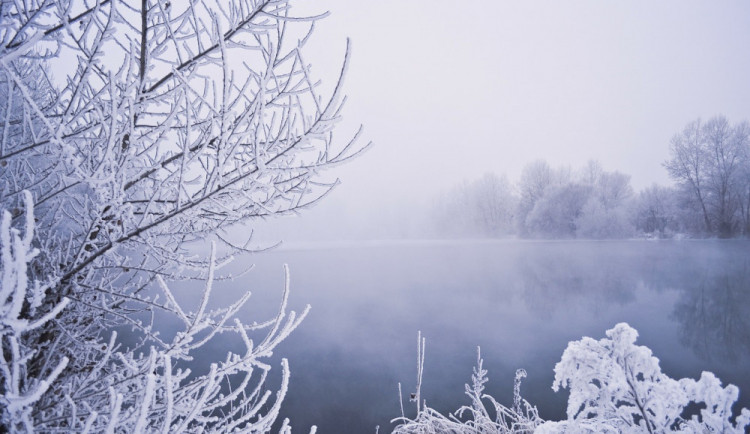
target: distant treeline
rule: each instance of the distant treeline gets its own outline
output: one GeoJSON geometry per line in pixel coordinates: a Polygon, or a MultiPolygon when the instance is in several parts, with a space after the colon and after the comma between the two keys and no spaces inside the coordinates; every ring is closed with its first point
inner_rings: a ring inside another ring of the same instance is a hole
{"type": "Polygon", "coordinates": [[[436,200],[433,213],[437,231],[444,236],[479,236],[500,237],[514,235],[533,238],[626,238],[640,236],[667,238],[676,235],[698,237],[720,237],[725,238],[750,235],[750,124],[743,122],[731,125],[723,115],[704,122],[692,121],[670,141],[670,159],[663,164],[676,184],[669,186],[654,185],[636,194],[630,184],[630,176],[616,171],[607,173],[596,160],[576,170],[568,167],[552,167],[546,161],[538,160],[526,165],[518,182],[512,183],[503,175],[488,173],[476,180],[459,185],[436,200]]]}

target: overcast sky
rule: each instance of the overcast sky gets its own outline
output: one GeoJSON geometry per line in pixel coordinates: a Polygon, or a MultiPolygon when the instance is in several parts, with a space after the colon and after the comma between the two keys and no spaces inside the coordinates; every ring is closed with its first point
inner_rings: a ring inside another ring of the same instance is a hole
{"type": "Polygon", "coordinates": [[[606,170],[617,170],[630,174],[636,190],[654,183],[670,183],[661,163],[668,157],[669,139],[689,121],[723,113],[733,122],[750,118],[750,54],[750,1],[570,1],[314,0],[302,6],[332,12],[320,23],[308,58],[321,78],[331,81],[349,36],[353,42],[353,55],[345,89],[349,97],[342,132],[353,130],[355,124],[364,123],[366,138],[375,142],[375,148],[348,166],[335,171],[344,183],[329,205],[370,212],[412,198],[427,197],[464,179],[473,179],[487,171],[507,174],[511,181],[517,180],[524,164],[542,157],[554,165],[582,166],[589,159],[598,159],[606,170]]]}

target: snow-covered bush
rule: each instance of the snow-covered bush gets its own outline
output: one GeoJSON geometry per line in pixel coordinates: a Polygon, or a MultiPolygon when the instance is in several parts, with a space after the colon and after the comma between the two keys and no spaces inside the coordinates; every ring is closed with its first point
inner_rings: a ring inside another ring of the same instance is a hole
{"type": "Polygon", "coordinates": [[[291,314],[268,321],[233,321],[249,293],[227,307],[207,307],[215,269],[250,247],[249,238],[228,237],[225,230],[238,223],[298,211],[322,198],[338,181],[321,179],[320,171],[349,159],[363,149],[352,141],[334,142],[333,129],[341,117],[343,80],[349,55],[347,48],[339,79],[325,98],[303,55],[318,16],[297,16],[289,0],[210,0],[183,2],[164,0],[31,0],[1,3],[0,12],[0,206],[9,212],[3,231],[3,291],[9,295],[0,304],[11,306],[3,320],[18,325],[3,330],[2,354],[9,367],[1,378],[4,398],[32,393],[35,399],[16,405],[0,423],[0,430],[136,430],[189,431],[229,429],[236,421],[243,430],[267,430],[285,388],[283,381],[277,399],[270,400],[263,385],[268,365],[261,361],[300,320],[291,314]],[[217,333],[239,333],[247,349],[193,374],[184,369],[193,352],[217,333]],[[207,281],[202,300],[192,311],[176,302],[190,297],[172,296],[167,283],[189,279],[207,281]],[[160,336],[154,315],[171,315],[184,329],[175,336],[160,336]],[[188,246],[211,240],[223,254],[196,255],[188,246]],[[111,331],[133,331],[125,346],[111,331]],[[20,247],[11,247],[19,233],[20,247]]]}
{"type": "Polygon", "coordinates": [[[568,387],[570,391],[567,407],[567,419],[563,421],[543,421],[534,407],[520,397],[520,379],[527,375],[522,369],[516,372],[513,408],[507,408],[488,395],[482,394],[487,378],[479,352],[472,377],[472,386],[466,385],[466,393],[472,401],[471,407],[465,406],[446,417],[420,401],[421,375],[424,358],[424,340],[420,338],[418,353],[417,393],[411,396],[417,403],[417,416],[413,419],[404,418],[402,405],[402,417],[392,420],[399,423],[393,433],[543,433],[656,433],[673,432],[696,433],[744,433],[750,426],[750,410],[742,409],[739,415],[733,416],[732,407],[739,395],[739,389],[733,385],[722,387],[720,380],[711,372],[703,372],[698,381],[688,378],[675,380],[660,371],[659,362],[648,347],[635,345],[638,332],[626,323],[621,323],[606,332],[607,338],[596,340],[586,337],[579,341],[570,342],[555,370],[554,391],[568,387]],[[494,418],[484,405],[483,399],[493,404],[494,418]]]}
{"type": "Polygon", "coordinates": [[[743,409],[734,424],[730,420],[732,413],[732,406],[738,397],[739,390],[733,385],[722,387],[720,382],[711,372],[703,372],[699,380],[685,379],[675,380],[662,373],[657,359],[647,347],[635,345],[637,331],[625,323],[621,323],[606,332],[607,338],[596,340],[586,337],[579,341],[571,342],[564,352],[561,360],[555,367],[555,378],[553,389],[557,392],[562,386],[570,389],[567,410],[567,420],[559,422],[547,422],[538,428],[538,432],[545,433],[570,432],[589,432],[593,433],[618,432],[648,433],[673,431],[680,432],[721,432],[744,433],[746,426],[750,425],[750,411],[743,409]],[[687,408],[689,403],[696,403],[701,409],[699,414],[690,415],[687,408]]]}

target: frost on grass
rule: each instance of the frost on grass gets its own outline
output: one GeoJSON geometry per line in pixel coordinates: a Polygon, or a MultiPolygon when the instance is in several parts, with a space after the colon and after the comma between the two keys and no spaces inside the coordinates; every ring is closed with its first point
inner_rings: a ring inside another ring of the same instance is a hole
{"type": "MultiPolygon", "coordinates": [[[[672,432],[695,433],[745,433],[750,424],[750,411],[743,409],[737,415],[733,415],[732,408],[740,392],[734,384],[723,387],[720,380],[711,372],[703,372],[698,381],[688,378],[676,380],[662,373],[658,360],[647,347],[636,345],[637,331],[625,323],[620,323],[606,332],[606,338],[599,340],[585,337],[579,341],[570,342],[555,370],[553,389],[568,388],[570,392],[567,408],[567,419],[562,421],[543,421],[534,407],[520,396],[520,380],[527,375],[523,369],[516,372],[513,408],[500,405],[493,397],[483,393],[488,378],[479,351],[472,377],[472,385],[464,386],[472,404],[445,416],[427,406],[425,402],[417,402],[417,416],[412,420],[403,416],[392,421],[399,423],[392,432],[399,433],[593,433],[657,433],[672,432]],[[485,401],[492,404],[489,411],[485,405],[485,401]]],[[[424,340],[420,340],[418,350],[417,397],[421,397],[422,366],[424,362],[424,340]]]]}
{"type": "MultiPolygon", "coordinates": [[[[471,385],[465,383],[465,392],[472,404],[463,406],[454,412],[445,416],[427,406],[426,402],[421,402],[421,384],[424,361],[425,342],[420,333],[418,342],[417,375],[417,392],[411,395],[417,406],[417,416],[413,419],[406,418],[403,412],[403,403],[401,404],[402,416],[391,421],[399,423],[394,429],[393,433],[405,434],[410,433],[532,433],[537,426],[543,422],[539,417],[537,409],[520,396],[520,382],[527,374],[522,368],[516,372],[514,386],[514,406],[509,408],[499,403],[491,396],[483,393],[485,386],[489,379],[483,365],[480,348],[477,348],[477,363],[473,369],[471,385]],[[484,403],[490,403],[489,409],[484,403]]],[[[399,395],[401,398],[401,387],[399,383],[399,395]]]]}

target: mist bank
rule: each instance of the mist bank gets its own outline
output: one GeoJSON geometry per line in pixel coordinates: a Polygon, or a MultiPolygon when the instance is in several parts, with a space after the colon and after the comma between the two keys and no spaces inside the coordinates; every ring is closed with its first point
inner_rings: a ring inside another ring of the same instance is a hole
{"type": "Polygon", "coordinates": [[[733,185],[735,191],[722,199],[706,194],[699,196],[706,202],[717,202],[709,206],[702,206],[692,186],[679,183],[669,186],[653,185],[636,193],[632,187],[629,175],[616,171],[605,171],[597,161],[591,161],[581,168],[551,167],[545,160],[538,160],[525,166],[520,180],[511,184],[503,174],[487,173],[476,179],[456,186],[436,199],[433,214],[435,233],[450,237],[509,237],[559,239],[671,238],[678,237],[702,238],[713,237],[727,238],[748,236],[750,229],[747,212],[750,177],[746,176],[742,184],[739,177],[733,185]]]}
{"type": "MultiPolygon", "coordinates": [[[[264,248],[282,241],[287,245],[309,242],[384,240],[505,239],[626,239],[635,238],[658,239],[683,238],[748,237],[748,228],[739,211],[733,220],[731,234],[705,229],[705,221],[700,208],[690,195],[690,191],[677,185],[664,186],[655,184],[640,191],[632,189],[630,175],[615,171],[604,171],[598,162],[592,161],[577,170],[567,166],[553,167],[543,159],[525,165],[521,180],[511,181],[503,174],[488,172],[472,180],[464,181],[442,192],[414,196],[413,200],[389,198],[374,198],[368,203],[351,203],[344,194],[338,198],[334,192],[330,201],[297,214],[261,221],[253,227],[255,244],[264,248]]],[[[249,236],[248,229],[242,236],[249,236]]]]}
{"type": "Polygon", "coordinates": [[[670,158],[662,164],[675,184],[668,186],[653,185],[636,194],[630,184],[631,176],[617,171],[608,172],[596,161],[590,161],[581,168],[573,169],[567,166],[553,168],[543,159],[525,165],[518,182],[510,183],[504,175],[488,173],[477,179],[455,187],[436,201],[434,215],[439,231],[449,235],[468,235],[498,237],[513,235],[536,238],[588,238],[595,239],[641,237],[671,238],[677,236],[730,238],[750,235],[750,125],[746,120],[732,125],[724,116],[717,116],[704,122],[699,119],[688,123],[669,143],[670,158]]]}
{"type": "Polygon", "coordinates": [[[254,224],[256,238],[268,245],[282,239],[286,242],[313,241],[485,238],[572,239],[675,238],[729,238],[750,236],[750,127],[747,122],[732,124],[721,115],[704,122],[700,120],[691,122],[668,143],[670,158],[661,165],[673,181],[670,185],[652,185],[637,191],[631,186],[631,175],[615,170],[606,170],[599,162],[592,160],[578,167],[551,164],[544,159],[525,163],[518,179],[510,180],[505,174],[490,171],[441,190],[417,188],[405,182],[398,194],[384,194],[378,190],[380,180],[370,180],[370,191],[354,190],[346,180],[321,204],[291,215],[254,224]]]}
{"type": "Polygon", "coordinates": [[[605,171],[597,161],[590,161],[583,167],[575,169],[568,166],[553,167],[543,159],[526,164],[519,181],[511,183],[504,174],[486,173],[477,179],[460,184],[436,198],[433,207],[434,232],[449,237],[488,237],[495,238],[510,237],[556,239],[603,239],[645,237],[667,238],[676,236],[705,234],[693,230],[693,215],[677,188],[654,185],[635,194],[629,175],[616,171],[605,171]]]}

